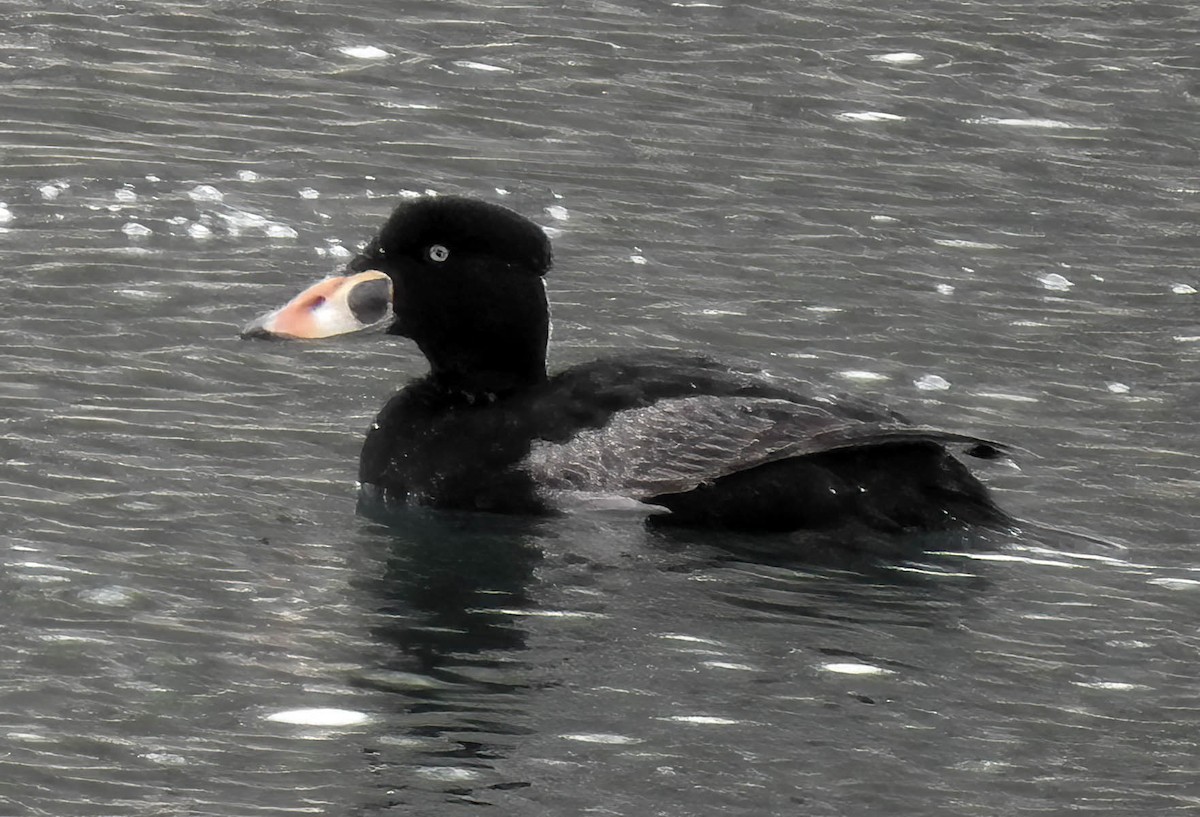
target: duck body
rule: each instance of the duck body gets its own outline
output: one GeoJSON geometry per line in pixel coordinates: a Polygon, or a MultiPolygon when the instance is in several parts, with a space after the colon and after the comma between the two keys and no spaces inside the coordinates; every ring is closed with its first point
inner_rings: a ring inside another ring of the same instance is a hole
{"type": "Polygon", "coordinates": [[[938,530],[970,524],[1007,525],[1010,520],[950,448],[987,459],[1006,449],[983,439],[920,426],[876,403],[734,369],[703,357],[646,350],[578,365],[549,376],[545,368],[550,314],[543,277],[551,269],[551,245],[540,227],[507,208],[467,198],[440,196],[403,201],[340,278],[325,280],[244,328],[246,337],[329,337],[384,318],[389,333],[413,339],[429,361],[430,373],[410,383],[389,400],[366,435],[358,468],[364,509],[416,506],[541,515],[598,500],[651,510],[650,523],[764,531],[819,529],[854,523],[881,531],[938,530]]]}
{"type": "Polygon", "coordinates": [[[364,442],[358,473],[365,507],[386,510],[412,505],[525,514],[554,513],[583,506],[626,507],[644,504],[652,524],[771,531],[831,528],[855,521],[883,531],[934,530],[974,523],[1002,524],[1006,518],[979,481],[943,446],[956,443],[986,457],[1000,450],[996,444],[910,425],[899,414],[869,401],[777,384],[704,358],[660,352],[602,359],[568,369],[528,388],[496,397],[447,391],[431,377],[415,381],[396,394],[379,413],[364,442]]]}

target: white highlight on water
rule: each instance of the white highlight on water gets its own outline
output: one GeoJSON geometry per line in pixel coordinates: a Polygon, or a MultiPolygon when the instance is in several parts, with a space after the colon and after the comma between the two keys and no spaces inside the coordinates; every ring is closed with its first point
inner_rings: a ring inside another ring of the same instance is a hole
{"type": "Polygon", "coordinates": [[[942,246],[959,248],[982,249],[1004,249],[1003,245],[992,243],[960,239],[933,239],[934,243],[942,246]]]}
{"type": "Polygon", "coordinates": [[[457,67],[484,72],[511,73],[510,69],[501,66],[473,61],[465,60],[461,60],[451,63],[457,67]]]}
{"type": "Polygon", "coordinates": [[[338,52],[346,56],[356,59],[367,60],[382,59],[389,56],[388,52],[378,47],[369,45],[363,46],[346,46],[338,48],[338,52]]]}
{"type": "Polygon", "coordinates": [[[836,115],[836,118],[846,121],[867,122],[904,121],[906,117],[890,113],[874,111],[861,111],[857,112],[845,112],[836,115]]]}
{"type": "Polygon", "coordinates": [[[864,370],[847,370],[836,373],[841,377],[852,380],[868,382],[881,381],[889,379],[888,375],[864,370]]]}
{"type": "Polygon", "coordinates": [[[329,727],[345,727],[363,724],[371,720],[368,714],[358,711],[335,708],[305,708],[278,712],[265,716],[266,721],[298,725],[329,727]]]}
{"type": "Polygon", "coordinates": [[[1083,567],[1083,565],[1067,562],[1061,560],[1037,558],[1006,553],[931,551],[931,555],[949,556],[983,562],[1016,563],[1029,565],[1050,567],[1077,568],[1083,567]]]}
{"type": "Polygon", "coordinates": [[[982,398],[1002,400],[1013,402],[1028,403],[1034,403],[1039,402],[1039,398],[1024,395],[996,392],[979,392],[975,395],[982,398]]]}
{"type": "Polygon", "coordinates": [[[727,718],[714,716],[694,715],[681,715],[662,718],[664,720],[682,723],[709,725],[732,725],[742,723],[743,721],[727,718]]]}
{"type": "Polygon", "coordinates": [[[265,234],[270,238],[293,239],[298,237],[298,232],[294,229],[286,225],[279,223],[271,223],[266,227],[265,234]]]}
{"type": "Polygon", "coordinates": [[[465,783],[476,779],[480,776],[478,771],[468,768],[449,766],[434,766],[429,767],[419,767],[413,770],[416,775],[427,779],[445,783],[465,783]]]}
{"type": "Polygon", "coordinates": [[[1148,689],[1146,685],[1123,682],[1101,681],[1085,682],[1081,681],[1077,681],[1072,683],[1080,687],[1094,689],[1116,691],[1131,691],[1139,689],[1148,689]]]}
{"type": "Polygon", "coordinates": [[[873,665],[859,662],[831,662],[820,665],[820,670],[841,674],[864,676],[890,674],[890,671],[873,665]]]}
{"type": "Polygon", "coordinates": [[[202,184],[194,187],[187,194],[193,201],[202,202],[221,202],[224,198],[224,194],[217,188],[211,185],[206,185],[202,184]]]}
{"type": "Polygon", "coordinates": [[[468,611],[477,614],[492,614],[519,617],[570,619],[600,619],[607,618],[606,614],[597,612],[566,610],[551,610],[504,608],[473,608],[468,611]]]}
{"type": "Polygon", "coordinates": [[[724,646],[718,641],[713,639],[685,634],[669,633],[665,633],[657,636],[664,639],[693,643],[698,643],[715,646],[724,646]]]}
{"type": "Polygon", "coordinates": [[[709,668],[730,670],[737,671],[756,671],[756,668],[750,665],[740,663],[721,661],[710,660],[708,661],[703,661],[702,665],[709,668]]]}
{"type": "Polygon", "coordinates": [[[1038,276],[1037,280],[1044,288],[1051,291],[1068,291],[1075,285],[1070,280],[1058,273],[1049,273],[1038,276]]]}
{"type": "Polygon", "coordinates": [[[1200,588],[1200,580],[1171,577],[1149,579],[1146,583],[1166,588],[1170,590],[1194,590],[1200,588]]]}
{"type": "Polygon", "coordinates": [[[890,64],[911,64],[920,62],[925,59],[923,55],[912,52],[893,52],[884,54],[870,56],[869,59],[890,64]]]}
{"type": "Polygon", "coordinates": [[[116,586],[109,586],[107,587],[93,588],[80,592],[79,597],[81,601],[107,607],[125,607],[134,601],[135,593],[127,588],[116,586]]]}
{"type": "Polygon", "coordinates": [[[948,390],[951,386],[950,382],[944,378],[935,374],[925,374],[913,381],[915,387],[920,390],[948,390]]]}
{"type": "Polygon", "coordinates": [[[1039,129],[1066,129],[1099,130],[1100,126],[1076,124],[1059,120],[1031,117],[989,117],[988,116],[963,120],[966,124],[976,124],[1039,129]]]}
{"type": "Polygon", "coordinates": [[[586,743],[610,745],[628,745],[640,743],[641,739],[623,735],[604,733],[575,733],[573,734],[564,734],[560,736],[563,739],[586,743]]]}

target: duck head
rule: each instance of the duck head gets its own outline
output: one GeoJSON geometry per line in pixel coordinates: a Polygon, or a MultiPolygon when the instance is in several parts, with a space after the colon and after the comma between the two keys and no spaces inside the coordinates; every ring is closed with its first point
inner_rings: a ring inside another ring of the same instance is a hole
{"type": "Polygon", "coordinates": [[[543,277],[553,263],[550,242],[540,227],[522,216],[499,205],[463,197],[439,196],[407,200],[398,205],[375,237],[348,265],[347,274],[316,283],[280,308],[255,319],[242,330],[242,337],[279,338],[324,338],[356,331],[392,318],[386,332],[413,339],[429,361],[433,380],[449,389],[470,394],[496,394],[544,380],[549,313],[543,277]]]}

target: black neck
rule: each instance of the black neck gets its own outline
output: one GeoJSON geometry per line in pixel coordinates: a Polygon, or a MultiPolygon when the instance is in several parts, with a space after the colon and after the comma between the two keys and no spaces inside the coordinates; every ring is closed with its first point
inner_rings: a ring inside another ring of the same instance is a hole
{"type": "Polygon", "coordinates": [[[493,402],[499,397],[537,385],[547,379],[544,363],[524,371],[473,368],[468,371],[456,368],[432,367],[428,381],[441,391],[451,395],[462,395],[468,403],[478,403],[493,402]]]}
{"type": "Polygon", "coordinates": [[[461,393],[484,401],[541,383],[546,379],[546,354],[549,336],[549,315],[544,286],[538,276],[505,277],[495,270],[488,269],[460,284],[458,289],[426,293],[409,283],[410,298],[397,297],[397,321],[389,331],[413,338],[430,363],[429,382],[448,394],[461,393]]]}

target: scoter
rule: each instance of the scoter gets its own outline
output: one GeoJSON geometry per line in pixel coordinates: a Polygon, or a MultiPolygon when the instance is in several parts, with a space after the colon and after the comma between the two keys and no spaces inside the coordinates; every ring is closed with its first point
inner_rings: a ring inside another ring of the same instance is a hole
{"type": "Polygon", "coordinates": [[[347,274],[322,281],[244,328],[245,337],[323,338],[386,322],[388,333],[412,339],[427,359],[430,370],[392,396],[369,429],[362,450],[358,476],[363,497],[388,510],[415,506],[517,514],[549,514],[580,505],[609,503],[647,509],[652,524],[768,532],[826,530],[852,524],[883,532],[938,531],[974,526],[1009,527],[1013,519],[996,505],[986,489],[957,456],[991,459],[1008,453],[1006,445],[912,423],[884,405],[732,368],[701,355],[644,351],[596,360],[549,375],[545,364],[551,321],[544,279],[552,264],[551,242],[539,226],[512,210],[490,202],[455,196],[429,196],[401,201],[376,235],[348,265],[347,274]]]}

